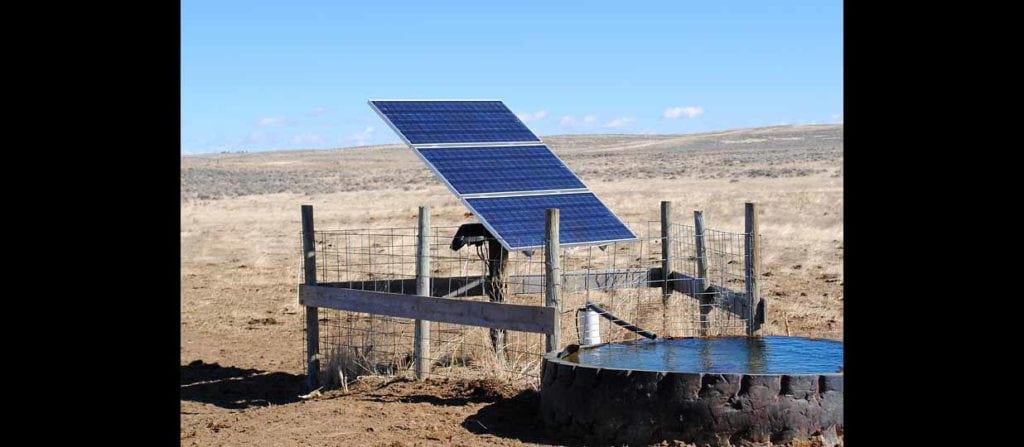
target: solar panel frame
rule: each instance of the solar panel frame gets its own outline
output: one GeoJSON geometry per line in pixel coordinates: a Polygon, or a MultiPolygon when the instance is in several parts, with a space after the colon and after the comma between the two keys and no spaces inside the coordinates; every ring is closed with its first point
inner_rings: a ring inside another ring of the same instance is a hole
{"type": "MultiPolygon", "coordinates": [[[[541,248],[544,244],[532,246],[512,246],[469,201],[470,199],[485,198],[516,197],[538,195],[580,194],[589,193],[634,237],[621,239],[593,241],[584,241],[573,243],[559,243],[563,247],[605,245],[610,243],[637,240],[636,233],[616,214],[607,205],[599,196],[590,189],[580,176],[570,169],[571,173],[584,185],[583,189],[503,192],[497,193],[461,194],[418,149],[473,147],[489,147],[530,146],[542,145],[549,148],[539,137],[534,141],[448,143],[412,144],[399,129],[375,106],[374,101],[454,101],[458,102],[491,101],[504,102],[500,100],[488,99],[370,99],[368,104],[378,115],[424,163],[431,171],[459,200],[467,208],[475,215],[483,226],[509,251],[526,250],[541,248]]],[[[551,151],[555,159],[564,166],[569,167],[558,155],[551,151]]]]}

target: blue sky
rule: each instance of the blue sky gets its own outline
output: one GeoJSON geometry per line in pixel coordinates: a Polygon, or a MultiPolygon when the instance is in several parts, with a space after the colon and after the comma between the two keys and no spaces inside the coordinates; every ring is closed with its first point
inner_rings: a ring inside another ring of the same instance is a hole
{"type": "Polygon", "coordinates": [[[349,2],[300,0],[287,2],[183,0],[181,30],[181,149],[183,154],[226,151],[325,148],[400,142],[365,102],[369,99],[501,99],[539,135],[582,133],[683,133],[781,124],[842,122],[843,106],[842,2],[836,1],[673,1],[667,2],[539,1],[495,2],[475,1],[349,2]]]}

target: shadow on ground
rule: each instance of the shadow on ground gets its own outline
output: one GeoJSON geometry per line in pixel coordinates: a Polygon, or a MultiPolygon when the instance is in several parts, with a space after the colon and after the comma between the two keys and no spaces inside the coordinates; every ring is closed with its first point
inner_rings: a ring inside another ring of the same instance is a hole
{"type": "Polygon", "coordinates": [[[298,396],[304,392],[304,376],[280,372],[268,372],[255,369],[243,369],[235,367],[224,367],[216,363],[208,364],[199,359],[186,365],[181,365],[181,400],[209,403],[223,408],[234,409],[241,409],[257,406],[279,405],[299,401],[298,396]]]}
{"type": "Polygon", "coordinates": [[[515,439],[525,443],[530,443],[554,445],[583,445],[583,440],[550,429],[543,424],[539,417],[540,396],[536,391],[527,390],[509,398],[497,400],[493,403],[482,408],[475,414],[465,419],[461,425],[468,431],[481,435],[486,434],[502,438],[515,439]]]}
{"type": "Polygon", "coordinates": [[[460,406],[472,403],[487,403],[499,401],[512,395],[500,382],[484,380],[445,380],[429,379],[425,381],[415,381],[404,378],[398,378],[386,382],[368,391],[363,400],[386,403],[388,402],[423,403],[440,406],[460,406]]]}
{"type": "Polygon", "coordinates": [[[415,395],[400,397],[389,397],[374,395],[370,395],[363,399],[367,401],[385,403],[393,402],[416,403],[426,403],[438,406],[462,406],[470,403],[485,402],[492,402],[493,400],[485,400],[469,397],[441,397],[429,395],[415,395]]]}

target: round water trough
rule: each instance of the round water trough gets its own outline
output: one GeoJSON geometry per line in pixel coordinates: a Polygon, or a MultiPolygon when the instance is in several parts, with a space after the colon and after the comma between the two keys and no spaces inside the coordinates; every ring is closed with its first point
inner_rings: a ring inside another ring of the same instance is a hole
{"type": "Polygon", "coordinates": [[[541,415],[546,423],[600,444],[648,444],[670,439],[717,445],[735,443],[740,440],[782,442],[822,435],[831,437],[843,431],[842,342],[796,337],[716,337],[648,340],[626,343],[611,343],[583,349],[573,345],[561,352],[546,355],[543,363],[541,393],[541,415]]]}

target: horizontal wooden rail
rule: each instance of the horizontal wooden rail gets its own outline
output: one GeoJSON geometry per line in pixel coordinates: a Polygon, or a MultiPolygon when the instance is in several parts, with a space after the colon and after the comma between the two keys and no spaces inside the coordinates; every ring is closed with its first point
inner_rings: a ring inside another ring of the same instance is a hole
{"type": "Polygon", "coordinates": [[[672,271],[669,277],[672,290],[699,300],[703,304],[709,304],[719,302],[723,311],[729,312],[741,318],[746,319],[750,316],[750,307],[748,294],[717,285],[711,285],[702,291],[697,291],[701,280],[683,273],[672,271]],[[716,300],[716,296],[721,298],[716,300]]]}
{"type": "MultiPolygon", "coordinates": [[[[569,291],[622,289],[644,287],[661,287],[661,268],[626,268],[622,269],[585,270],[562,273],[563,287],[569,291]]],[[[431,281],[431,296],[440,297],[485,296],[490,286],[483,276],[467,276],[463,277],[433,277],[431,281]]],[[[320,286],[404,294],[415,294],[416,286],[414,277],[404,279],[375,279],[340,282],[320,282],[320,286]]],[[[544,293],[544,274],[535,275],[509,275],[507,282],[510,292],[515,294],[544,293]]],[[[683,276],[674,279],[683,280],[690,277],[683,276]]]]}
{"type": "Polygon", "coordinates": [[[682,293],[695,298],[699,298],[700,292],[700,281],[699,279],[677,271],[672,271],[669,276],[669,285],[671,290],[682,293]]]}
{"type": "Polygon", "coordinates": [[[583,270],[561,272],[564,287],[570,291],[618,289],[644,287],[661,287],[661,284],[655,281],[660,280],[660,268],[621,268],[623,269],[583,270]]]}
{"type": "Polygon", "coordinates": [[[546,307],[439,298],[332,287],[299,285],[300,304],[310,306],[355,312],[363,312],[388,316],[527,332],[550,334],[554,332],[554,321],[556,317],[554,308],[546,307]]]}
{"type": "MultiPolygon", "coordinates": [[[[439,297],[484,296],[485,276],[467,276],[465,277],[433,277],[430,284],[431,296],[439,297]]],[[[416,294],[417,287],[415,277],[405,279],[384,279],[338,282],[322,282],[317,285],[328,287],[412,295],[416,294]]]]}
{"type": "Polygon", "coordinates": [[[715,285],[710,285],[704,293],[709,299],[715,296],[722,297],[718,300],[721,310],[729,312],[743,319],[748,319],[751,315],[750,310],[749,296],[745,293],[736,291],[723,287],[715,285]]]}

